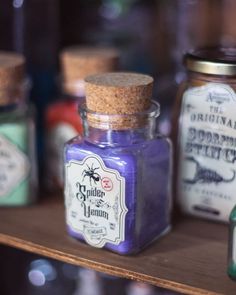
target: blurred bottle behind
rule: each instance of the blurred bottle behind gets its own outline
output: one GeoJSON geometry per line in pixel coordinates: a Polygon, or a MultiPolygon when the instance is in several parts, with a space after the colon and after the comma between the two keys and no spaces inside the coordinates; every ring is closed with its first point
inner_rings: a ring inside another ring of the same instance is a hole
{"type": "Polygon", "coordinates": [[[84,268],[80,268],[82,269],[79,269],[78,281],[77,282],[77,287],[73,295],[101,295],[105,294],[103,292],[102,281],[98,273],[92,270],[84,268]]]}
{"type": "Polygon", "coordinates": [[[8,1],[0,0],[0,50],[16,51],[25,55],[27,71],[32,83],[31,96],[31,101],[36,105],[38,116],[37,124],[38,136],[38,150],[40,159],[42,159],[43,149],[43,138],[42,134],[43,126],[43,116],[45,107],[48,102],[56,94],[55,79],[57,68],[57,58],[59,39],[59,7],[58,0],[32,0],[28,1],[22,0],[10,0],[8,1]]]}
{"type": "Polygon", "coordinates": [[[37,175],[35,151],[35,135],[34,112],[31,106],[28,106],[28,82],[25,76],[25,59],[21,54],[11,53],[4,51],[0,51],[0,139],[0,206],[22,206],[31,204],[36,200],[37,192],[37,175]]]}
{"type": "Polygon", "coordinates": [[[130,281],[128,285],[127,284],[126,293],[128,295],[177,295],[180,294],[169,290],[168,290],[156,287],[146,283],[133,281],[130,281]]]}
{"type": "Polygon", "coordinates": [[[127,295],[156,295],[154,287],[145,283],[139,282],[131,281],[128,286],[127,289],[127,295]]]}
{"type": "Polygon", "coordinates": [[[93,74],[113,71],[117,70],[119,62],[119,53],[115,48],[107,47],[71,46],[64,49],[60,54],[61,74],[61,94],[55,102],[49,105],[45,113],[45,154],[45,188],[52,192],[53,191],[62,192],[64,186],[63,171],[64,163],[63,154],[64,144],[69,140],[78,135],[82,135],[84,131],[83,130],[82,121],[79,112],[80,107],[85,101],[85,77],[93,74]]]}

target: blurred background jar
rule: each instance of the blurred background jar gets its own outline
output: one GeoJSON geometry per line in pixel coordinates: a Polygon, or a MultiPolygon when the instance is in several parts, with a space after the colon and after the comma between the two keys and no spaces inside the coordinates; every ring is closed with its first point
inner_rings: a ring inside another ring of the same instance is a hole
{"type": "Polygon", "coordinates": [[[98,47],[72,46],[63,50],[60,56],[62,75],[61,98],[48,106],[45,117],[46,123],[45,133],[46,139],[45,184],[48,190],[54,191],[59,189],[62,190],[64,185],[63,174],[64,161],[63,160],[63,154],[64,144],[69,140],[78,135],[82,135],[83,131],[82,120],[79,114],[79,109],[81,105],[85,100],[85,85],[84,78],[89,75],[99,73],[114,71],[118,69],[119,52],[115,49],[110,47],[98,47]]]}
{"type": "Polygon", "coordinates": [[[26,205],[32,203],[35,199],[37,195],[36,155],[35,154],[35,139],[34,116],[32,109],[27,106],[27,97],[29,88],[29,84],[25,77],[24,67],[25,63],[23,56],[14,53],[4,52],[0,52],[0,205],[11,206],[26,205]]]}
{"type": "Polygon", "coordinates": [[[205,218],[221,221],[228,222],[230,213],[236,202],[234,193],[236,186],[236,173],[234,168],[236,156],[236,123],[235,119],[236,105],[236,48],[207,48],[195,50],[185,55],[185,65],[188,71],[188,76],[186,82],[181,85],[176,102],[173,125],[173,137],[175,141],[175,145],[176,189],[178,202],[183,212],[205,218]]]}

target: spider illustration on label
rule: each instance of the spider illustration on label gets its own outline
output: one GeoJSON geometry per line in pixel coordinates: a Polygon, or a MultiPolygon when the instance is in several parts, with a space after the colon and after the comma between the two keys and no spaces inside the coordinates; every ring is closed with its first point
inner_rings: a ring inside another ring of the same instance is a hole
{"type": "Polygon", "coordinates": [[[100,168],[98,167],[94,168],[92,163],[92,165],[90,168],[87,164],[87,170],[84,169],[82,173],[83,178],[83,182],[86,176],[89,177],[90,185],[92,185],[91,182],[92,178],[94,182],[94,184],[97,184],[101,178],[99,174],[96,172],[94,171],[100,168]]]}

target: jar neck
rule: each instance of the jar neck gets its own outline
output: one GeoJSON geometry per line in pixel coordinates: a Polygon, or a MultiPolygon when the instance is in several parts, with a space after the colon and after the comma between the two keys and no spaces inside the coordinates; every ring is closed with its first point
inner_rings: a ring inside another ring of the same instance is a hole
{"type": "Polygon", "coordinates": [[[17,110],[26,108],[26,104],[20,103],[22,104],[16,104],[4,105],[0,106],[0,113],[3,113],[15,111],[17,110]]]}
{"type": "Polygon", "coordinates": [[[156,134],[156,125],[154,117],[148,124],[139,128],[127,129],[123,130],[105,129],[96,128],[91,126],[84,126],[85,134],[85,139],[89,142],[101,146],[128,146],[133,144],[137,144],[154,138],[156,134]]]}
{"type": "Polygon", "coordinates": [[[83,127],[86,140],[92,143],[100,145],[123,146],[131,145],[155,138],[156,128],[156,119],[159,115],[160,108],[158,103],[153,100],[149,109],[143,112],[131,114],[106,114],[96,113],[91,111],[86,108],[86,105],[83,105],[80,109],[80,114],[83,121],[83,127]]]}
{"type": "Polygon", "coordinates": [[[217,75],[210,74],[200,73],[189,71],[188,72],[188,79],[191,85],[194,86],[199,86],[203,85],[207,83],[225,83],[229,84],[234,85],[236,84],[235,76],[217,75]]]}

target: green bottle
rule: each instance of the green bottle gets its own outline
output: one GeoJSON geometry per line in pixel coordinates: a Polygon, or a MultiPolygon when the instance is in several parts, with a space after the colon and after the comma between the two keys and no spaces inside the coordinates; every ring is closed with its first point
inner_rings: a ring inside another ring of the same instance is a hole
{"type": "Polygon", "coordinates": [[[35,150],[35,133],[33,112],[29,108],[26,103],[26,97],[28,90],[28,84],[25,79],[24,72],[24,59],[21,55],[10,53],[0,52],[0,206],[18,206],[27,205],[33,202],[37,194],[37,186],[35,150]]]}
{"type": "Polygon", "coordinates": [[[229,235],[228,254],[228,274],[230,277],[232,279],[236,281],[236,205],[231,212],[230,217],[230,226],[229,235]]]}

